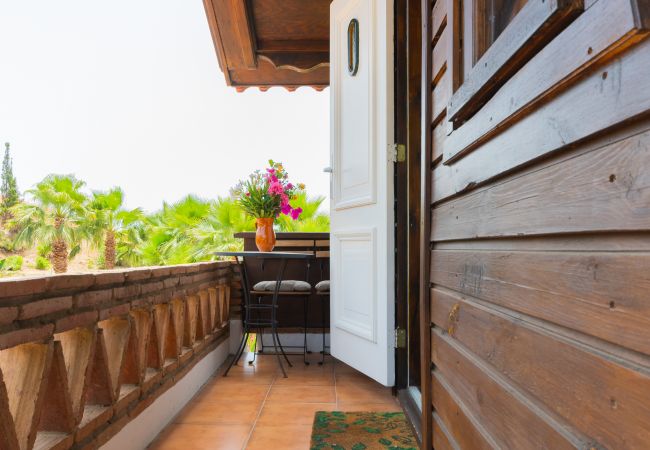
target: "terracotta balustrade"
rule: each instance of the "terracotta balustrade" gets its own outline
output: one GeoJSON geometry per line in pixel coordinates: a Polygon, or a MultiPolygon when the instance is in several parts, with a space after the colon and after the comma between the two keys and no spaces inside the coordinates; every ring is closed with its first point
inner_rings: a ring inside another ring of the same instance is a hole
{"type": "Polygon", "coordinates": [[[238,277],[229,261],[178,266],[134,269],[88,274],[74,274],[0,281],[0,450],[96,448],[106,442],[164,392],[177,383],[198,362],[228,337],[231,283],[238,277]]]}

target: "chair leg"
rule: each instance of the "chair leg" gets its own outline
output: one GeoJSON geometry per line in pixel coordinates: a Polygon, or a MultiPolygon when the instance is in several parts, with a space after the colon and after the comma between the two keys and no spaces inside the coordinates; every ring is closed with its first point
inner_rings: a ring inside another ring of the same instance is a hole
{"type": "Polygon", "coordinates": [[[306,295],[303,300],[304,319],[303,328],[304,326],[304,331],[303,354],[303,361],[306,366],[310,364],[306,356],[308,352],[307,343],[307,337],[308,315],[308,298],[306,295]]]}
{"type": "Polygon", "coordinates": [[[322,296],[321,301],[322,328],[322,347],[321,354],[322,356],[319,365],[323,365],[325,359],[326,329],[325,325],[326,323],[326,319],[325,296],[322,296]]]}
{"type": "Polygon", "coordinates": [[[274,345],[275,353],[277,357],[279,365],[283,374],[284,378],[288,378],[286,372],[282,363],[282,360],[280,352],[278,352],[278,347],[276,338],[277,334],[277,328],[274,323],[272,333],[273,341],[274,345]]]}
{"type": "Polygon", "coordinates": [[[238,352],[238,353],[235,364],[238,364],[242,356],[246,346],[246,344],[249,338],[250,334],[247,330],[244,334],[240,348],[238,352]]]}
{"type": "Polygon", "coordinates": [[[238,360],[239,360],[240,354],[242,352],[245,345],[247,333],[243,332],[242,339],[237,350],[223,376],[226,377],[228,374],[233,365],[235,365],[238,360]]]}
{"type": "Polygon", "coordinates": [[[285,352],[282,345],[280,341],[279,335],[276,328],[275,335],[277,339],[278,345],[280,348],[282,354],[287,362],[287,364],[290,366],[288,367],[293,367],[293,366],[285,352]]]}

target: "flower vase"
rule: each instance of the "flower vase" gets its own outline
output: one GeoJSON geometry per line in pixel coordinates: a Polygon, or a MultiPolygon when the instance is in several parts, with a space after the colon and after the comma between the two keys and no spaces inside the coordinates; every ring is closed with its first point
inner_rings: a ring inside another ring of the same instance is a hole
{"type": "Polygon", "coordinates": [[[258,250],[262,252],[271,252],[274,248],[276,241],[275,231],[273,227],[274,221],[274,217],[269,218],[256,218],[256,235],[255,240],[258,250]]]}

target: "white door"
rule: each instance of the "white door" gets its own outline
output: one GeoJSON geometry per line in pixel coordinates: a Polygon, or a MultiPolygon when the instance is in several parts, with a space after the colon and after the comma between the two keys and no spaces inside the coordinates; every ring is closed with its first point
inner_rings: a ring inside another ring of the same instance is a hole
{"type": "Polygon", "coordinates": [[[393,200],[393,164],[389,157],[389,144],[393,144],[393,0],[333,0],[330,12],[331,171],[331,351],[332,355],[388,387],[394,385],[394,223],[393,200]]]}

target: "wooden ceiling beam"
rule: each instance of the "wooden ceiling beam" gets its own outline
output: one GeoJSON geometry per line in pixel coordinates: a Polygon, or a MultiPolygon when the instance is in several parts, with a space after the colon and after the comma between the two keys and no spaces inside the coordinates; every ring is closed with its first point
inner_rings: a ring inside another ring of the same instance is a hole
{"type": "Polygon", "coordinates": [[[238,34],[242,59],[245,67],[248,69],[253,69],[257,68],[256,47],[254,37],[254,33],[250,17],[249,11],[247,11],[246,0],[230,0],[230,5],[235,29],[238,34]]]}

